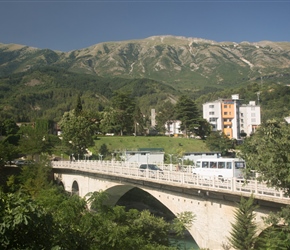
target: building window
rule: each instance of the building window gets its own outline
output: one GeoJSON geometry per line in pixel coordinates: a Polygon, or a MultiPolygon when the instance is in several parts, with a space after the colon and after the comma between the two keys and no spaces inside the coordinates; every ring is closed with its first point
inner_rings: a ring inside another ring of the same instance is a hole
{"type": "Polygon", "coordinates": [[[224,115],[227,115],[228,113],[229,112],[224,112],[224,115]]]}
{"type": "Polygon", "coordinates": [[[255,109],[255,107],[251,107],[251,110],[254,111],[255,109]]]}
{"type": "Polygon", "coordinates": [[[224,108],[227,108],[227,105],[224,105],[224,108]]]}
{"type": "Polygon", "coordinates": [[[256,121],[255,117],[254,119],[253,117],[251,120],[252,123],[255,123],[256,121]]]}
{"type": "Polygon", "coordinates": [[[209,105],[209,108],[214,108],[214,105],[209,105]]]}
{"type": "Polygon", "coordinates": [[[243,113],[241,113],[240,116],[243,117],[243,113]]]}
{"type": "Polygon", "coordinates": [[[241,124],[241,128],[244,128],[244,124],[241,124]]]}
{"type": "Polygon", "coordinates": [[[241,123],[245,122],[244,121],[244,119],[241,119],[241,123]]]}
{"type": "Polygon", "coordinates": [[[209,112],[209,115],[214,115],[214,112],[209,112]]]}
{"type": "Polygon", "coordinates": [[[251,113],[251,117],[256,117],[256,114],[255,113],[251,113]]]}
{"type": "Polygon", "coordinates": [[[211,118],[213,117],[209,118],[209,122],[215,122],[216,120],[216,118],[211,118]]]}

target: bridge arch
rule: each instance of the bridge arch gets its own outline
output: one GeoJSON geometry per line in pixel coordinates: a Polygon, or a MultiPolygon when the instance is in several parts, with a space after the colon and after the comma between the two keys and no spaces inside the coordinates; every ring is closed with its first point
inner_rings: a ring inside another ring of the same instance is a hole
{"type": "MultiPolygon", "coordinates": [[[[152,196],[168,209],[171,213],[177,217],[178,215],[179,214],[186,211],[193,212],[194,215],[197,215],[190,209],[192,208],[188,207],[187,206],[188,210],[184,209],[184,206],[180,206],[180,201],[183,200],[179,197],[175,195],[161,194],[159,189],[158,191],[151,189],[150,189],[143,187],[138,186],[137,189],[138,188],[152,196]]],[[[106,204],[108,205],[115,206],[120,198],[128,192],[137,186],[122,184],[120,185],[111,186],[107,190],[101,190],[109,194],[109,198],[106,204]]],[[[205,241],[205,239],[200,232],[200,231],[195,225],[195,221],[194,221],[190,229],[188,230],[192,237],[196,242],[198,245],[205,241]]]]}
{"type": "Polygon", "coordinates": [[[75,179],[72,184],[71,191],[72,194],[79,195],[79,185],[77,181],[75,179]]]}
{"type": "MultiPolygon", "coordinates": [[[[215,189],[195,185],[179,184],[179,182],[162,182],[154,179],[150,180],[146,178],[139,178],[135,176],[130,176],[125,174],[97,173],[87,172],[83,170],[73,171],[75,170],[62,170],[56,171],[54,176],[64,183],[66,191],[71,192],[74,190],[78,192],[79,196],[83,197],[90,192],[99,191],[105,191],[109,193],[110,197],[109,204],[115,205],[120,198],[123,195],[134,187],[141,189],[151,195],[169,209],[172,213],[176,215],[185,211],[191,211],[196,215],[196,219],[189,231],[189,232],[196,242],[201,248],[218,249],[222,249],[222,244],[226,244],[231,226],[234,221],[234,213],[237,207],[236,203],[240,200],[242,194],[233,194],[229,191],[225,190],[221,192],[215,189]]],[[[266,200],[259,199],[259,208],[256,214],[256,221],[260,229],[265,228],[264,223],[262,218],[274,210],[274,207],[281,208],[281,204],[266,200]]]]}

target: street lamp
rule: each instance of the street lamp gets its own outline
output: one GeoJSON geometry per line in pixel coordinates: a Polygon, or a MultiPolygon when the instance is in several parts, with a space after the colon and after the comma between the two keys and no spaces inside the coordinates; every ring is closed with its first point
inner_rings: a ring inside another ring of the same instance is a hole
{"type": "Polygon", "coordinates": [[[102,161],[102,156],[104,155],[99,154],[100,161],[102,161]]]}

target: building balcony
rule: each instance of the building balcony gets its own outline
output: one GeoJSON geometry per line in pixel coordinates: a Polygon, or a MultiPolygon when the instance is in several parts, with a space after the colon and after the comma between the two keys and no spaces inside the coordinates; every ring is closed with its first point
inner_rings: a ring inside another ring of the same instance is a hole
{"type": "Polygon", "coordinates": [[[225,126],[232,126],[232,122],[228,121],[224,121],[223,124],[225,126]]]}

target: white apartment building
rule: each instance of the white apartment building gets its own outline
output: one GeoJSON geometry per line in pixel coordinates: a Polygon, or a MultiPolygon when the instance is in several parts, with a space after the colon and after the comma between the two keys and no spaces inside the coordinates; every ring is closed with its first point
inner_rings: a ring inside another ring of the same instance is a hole
{"type": "Polygon", "coordinates": [[[167,121],[165,125],[165,129],[166,129],[165,135],[176,135],[181,134],[183,133],[180,127],[181,127],[181,121],[179,120],[170,120],[172,121],[167,121]]]}
{"type": "Polygon", "coordinates": [[[250,101],[249,104],[244,104],[239,107],[240,111],[240,132],[245,132],[247,135],[248,136],[256,131],[257,128],[261,123],[260,106],[255,105],[255,101],[250,101]]]}
{"type": "Polygon", "coordinates": [[[250,101],[250,103],[246,105],[242,104],[238,94],[234,95],[233,94],[231,99],[221,99],[203,104],[203,118],[207,120],[212,126],[213,131],[222,131],[230,138],[240,139],[241,138],[240,134],[243,132],[248,136],[255,131],[257,127],[261,124],[260,107],[255,104],[255,101],[250,101]]]}

